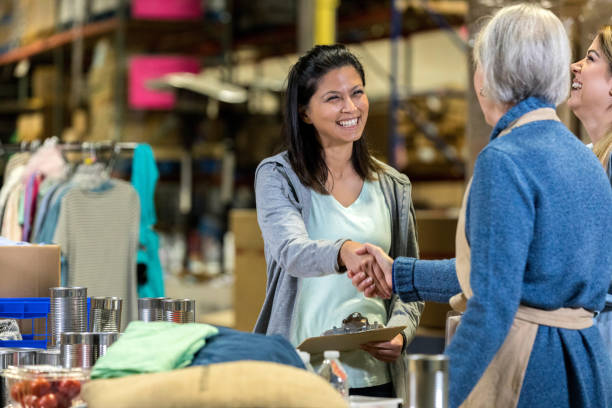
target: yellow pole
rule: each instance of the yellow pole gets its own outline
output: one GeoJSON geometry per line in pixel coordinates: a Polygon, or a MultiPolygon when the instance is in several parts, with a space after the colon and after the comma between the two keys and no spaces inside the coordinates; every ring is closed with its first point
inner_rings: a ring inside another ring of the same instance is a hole
{"type": "Polygon", "coordinates": [[[315,45],[327,45],[335,43],[336,25],[336,9],[339,3],[339,0],[316,0],[315,13],[315,30],[314,39],[315,45]]]}

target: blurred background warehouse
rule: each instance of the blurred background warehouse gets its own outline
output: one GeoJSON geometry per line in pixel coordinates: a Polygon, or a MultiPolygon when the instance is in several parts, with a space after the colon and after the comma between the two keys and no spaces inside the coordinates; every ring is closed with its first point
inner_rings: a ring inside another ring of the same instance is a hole
{"type": "MultiPolygon", "coordinates": [[[[483,121],[472,87],[471,43],[483,17],[509,2],[498,0],[254,0],[0,0],[0,170],[12,152],[32,150],[51,137],[76,147],[65,158],[78,162],[87,156],[112,168],[113,176],[130,180],[131,150],[118,148],[133,142],[152,145],[160,177],[155,194],[161,260],[167,296],[197,299],[198,320],[251,330],[266,289],[263,245],[254,214],[254,170],[261,159],[280,151],[281,103],[287,72],[299,54],[315,44],[339,42],[347,45],[364,63],[370,110],[366,131],[375,155],[405,173],[412,180],[422,258],[453,257],[456,216],[466,181],[479,150],[487,143],[490,130],[483,121]]],[[[612,0],[546,0],[539,2],[562,18],[573,44],[574,60],[583,55],[597,28],[611,19],[612,0]]],[[[420,329],[421,338],[441,338],[446,305],[429,304],[420,329]]],[[[569,111],[560,106],[561,119],[581,138],[584,133],[569,111]]]]}

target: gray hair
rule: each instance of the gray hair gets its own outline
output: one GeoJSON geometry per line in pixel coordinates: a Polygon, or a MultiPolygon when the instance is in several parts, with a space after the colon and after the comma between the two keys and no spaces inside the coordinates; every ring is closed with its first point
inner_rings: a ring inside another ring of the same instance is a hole
{"type": "Polygon", "coordinates": [[[536,96],[556,105],[560,104],[567,98],[569,90],[570,72],[569,68],[571,55],[568,37],[563,25],[553,13],[534,4],[525,3],[501,8],[479,33],[475,43],[473,56],[475,63],[480,65],[484,75],[484,91],[490,98],[499,103],[516,103],[531,96],[536,96]]]}

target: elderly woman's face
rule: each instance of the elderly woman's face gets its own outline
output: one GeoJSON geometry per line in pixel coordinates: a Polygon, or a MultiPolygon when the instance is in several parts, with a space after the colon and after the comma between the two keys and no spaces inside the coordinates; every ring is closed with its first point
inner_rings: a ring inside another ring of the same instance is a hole
{"type": "Polygon", "coordinates": [[[320,141],[323,147],[352,143],[361,137],[368,118],[369,104],[360,75],[353,66],[348,65],[329,71],[320,79],[316,90],[302,115],[302,119],[315,127],[320,141]]]}
{"type": "Polygon", "coordinates": [[[612,97],[610,93],[612,90],[612,76],[607,59],[601,49],[598,38],[596,38],[590,46],[585,57],[571,65],[571,70],[573,74],[572,87],[568,105],[572,110],[580,119],[589,118],[594,114],[607,111],[612,103],[612,97]]]}

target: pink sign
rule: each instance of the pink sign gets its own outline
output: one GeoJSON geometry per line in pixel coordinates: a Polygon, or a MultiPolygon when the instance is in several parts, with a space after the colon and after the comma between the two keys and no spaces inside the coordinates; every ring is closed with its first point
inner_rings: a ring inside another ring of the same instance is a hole
{"type": "Polygon", "coordinates": [[[130,58],[128,72],[128,103],[131,108],[140,109],[171,109],[175,104],[175,93],[172,91],[158,91],[152,90],[147,87],[147,81],[157,79],[167,74],[181,72],[198,73],[200,70],[200,64],[198,59],[194,57],[180,56],[157,56],[137,56],[130,58]]]}
{"type": "Polygon", "coordinates": [[[150,19],[178,20],[189,19],[197,19],[202,17],[203,13],[202,4],[202,0],[131,0],[131,14],[133,18],[150,19]]]}

